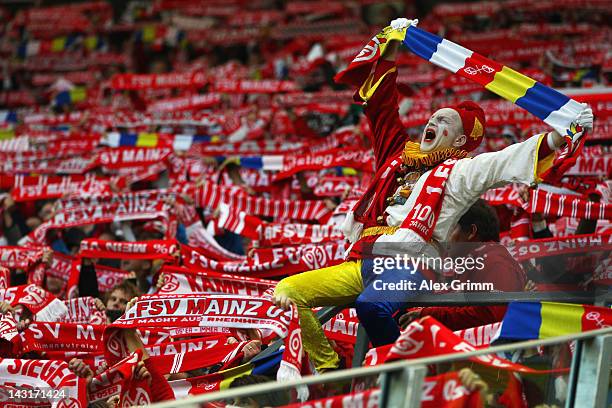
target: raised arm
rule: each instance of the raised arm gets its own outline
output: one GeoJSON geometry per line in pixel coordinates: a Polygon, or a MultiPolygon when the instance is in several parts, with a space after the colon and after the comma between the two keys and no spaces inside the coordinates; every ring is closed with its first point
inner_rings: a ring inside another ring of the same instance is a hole
{"type": "MultiPolygon", "coordinates": [[[[374,71],[361,86],[355,96],[356,101],[364,102],[364,112],[370,123],[372,134],[371,142],[374,152],[377,170],[391,155],[399,154],[408,138],[401,122],[398,111],[398,101],[399,97],[396,84],[397,76],[397,68],[395,64],[400,42],[391,39],[377,63],[374,71]]],[[[398,19],[390,23],[396,29],[404,29],[410,24],[412,20],[398,19]],[[403,20],[399,23],[395,23],[399,20],[403,20]]]]}
{"type": "MultiPolygon", "coordinates": [[[[447,193],[468,201],[474,200],[489,189],[499,187],[512,182],[516,182],[529,185],[537,184],[541,181],[540,176],[553,165],[554,151],[565,145],[565,139],[555,131],[536,135],[523,142],[515,144],[497,152],[483,153],[471,159],[464,159],[458,162],[449,178],[447,186],[447,193]]],[[[593,116],[590,108],[587,106],[577,117],[575,122],[585,129],[592,129],[593,123],[593,116]]],[[[577,134],[574,138],[574,144],[582,136],[577,134]]]]}

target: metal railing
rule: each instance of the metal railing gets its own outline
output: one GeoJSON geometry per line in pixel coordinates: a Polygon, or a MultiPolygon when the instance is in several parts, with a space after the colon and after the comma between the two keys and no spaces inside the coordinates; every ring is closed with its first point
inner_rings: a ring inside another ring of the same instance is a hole
{"type": "Polygon", "coordinates": [[[608,393],[609,376],[612,365],[612,327],[597,330],[549,338],[506,344],[468,352],[408,360],[397,361],[378,366],[355,368],[306,377],[295,381],[264,383],[195,396],[179,400],[165,402],[151,405],[156,408],[197,408],[198,404],[292,389],[296,387],[350,380],[356,377],[380,375],[380,407],[403,408],[419,407],[422,388],[428,365],[433,364],[454,362],[472,357],[553,345],[576,341],[576,345],[571,366],[566,403],[566,407],[595,408],[604,407],[608,393]]]}

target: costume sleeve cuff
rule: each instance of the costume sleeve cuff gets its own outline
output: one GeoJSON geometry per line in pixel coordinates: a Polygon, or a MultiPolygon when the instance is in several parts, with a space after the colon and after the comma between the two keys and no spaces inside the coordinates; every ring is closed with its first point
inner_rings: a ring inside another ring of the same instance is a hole
{"type": "Polygon", "coordinates": [[[554,161],[555,155],[553,150],[548,154],[543,157],[540,153],[540,148],[546,137],[546,143],[548,143],[548,134],[540,134],[536,148],[535,154],[534,171],[534,179],[537,184],[542,181],[541,175],[543,174],[552,167],[554,161]]]}

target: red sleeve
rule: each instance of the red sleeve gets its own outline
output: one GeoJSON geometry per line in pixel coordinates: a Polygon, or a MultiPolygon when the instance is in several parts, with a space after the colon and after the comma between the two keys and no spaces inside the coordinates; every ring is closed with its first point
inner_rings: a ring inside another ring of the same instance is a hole
{"type": "Polygon", "coordinates": [[[151,395],[153,402],[157,402],[169,400],[173,400],[175,398],[174,393],[168,382],[162,373],[158,371],[153,362],[152,364],[150,359],[145,360],[145,365],[147,369],[151,375],[151,395]]]}
{"type": "Polygon", "coordinates": [[[545,158],[553,152],[548,143],[548,136],[545,136],[541,143],[540,144],[538,152],[538,158],[542,159],[545,158]]]}
{"type": "MultiPolygon", "coordinates": [[[[388,158],[401,152],[405,143],[408,138],[399,116],[398,108],[398,93],[396,84],[397,74],[397,70],[386,75],[372,96],[367,102],[364,112],[369,121],[373,135],[371,141],[374,152],[376,163],[376,169],[379,169],[388,158]]],[[[380,60],[378,63],[374,72],[374,83],[383,76],[383,75],[395,66],[394,62],[384,60],[380,60]]]]}
{"type": "Polygon", "coordinates": [[[421,316],[432,316],[453,331],[465,329],[498,322],[502,320],[505,314],[507,306],[503,305],[495,306],[473,306],[451,307],[430,307],[421,309],[421,316]]]}
{"type": "Polygon", "coordinates": [[[491,251],[486,254],[485,262],[485,266],[481,271],[475,270],[469,278],[474,282],[488,282],[493,283],[495,291],[514,292],[518,292],[523,291],[526,283],[525,273],[519,263],[504,249],[491,251]]]}

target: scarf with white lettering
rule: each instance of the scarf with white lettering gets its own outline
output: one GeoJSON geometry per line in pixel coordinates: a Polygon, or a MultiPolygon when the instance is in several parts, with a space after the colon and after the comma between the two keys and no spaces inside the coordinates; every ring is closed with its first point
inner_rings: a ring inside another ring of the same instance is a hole
{"type": "MultiPolygon", "coordinates": [[[[86,383],[84,379],[77,377],[68,367],[68,362],[52,360],[43,360],[11,359],[5,358],[0,360],[0,384],[1,388],[12,387],[18,387],[17,389],[28,389],[39,390],[48,395],[60,397],[50,399],[51,408],[69,407],[82,408],[87,407],[86,383]]],[[[35,402],[30,399],[25,399],[21,401],[10,400],[18,406],[36,406],[35,402]]],[[[37,399],[43,403],[46,399],[37,399]]]]}
{"type": "Polygon", "coordinates": [[[18,202],[22,201],[41,200],[46,199],[59,198],[66,195],[75,193],[80,194],[96,194],[110,192],[110,179],[97,179],[94,177],[84,177],[81,175],[72,175],[70,176],[64,176],[54,182],[49,181],[48,183],[29,186],[23,186],[15,188],[11,191],[11,196],[18,202]]]}
{"type": "Polygon", "coordinates": [[[17,246],[2,246],[0,249],[0,266],[7,268],[13,268],[27,270],[32,266],[41,260],[43,253],[43,248],[29,248],[17,246]]]}
{"type": "Polygon", "coordinates": [[[251,277],[264,278],[298,273],[323,267],[335,265],[343,262],[345,250],[347,246],[343,243],[328,243],[319,245],[305,245],[294,247],[289,246],[273,248],[257,249],[253,250],[253,258],[246,261],[216,261],[204,255],[195,249],[181,244],[181,255],[183,263],[186,267],[207,272],[212,271],[247,275],[251,277]]]}
{"type": "Polygon", "coordinates": [[[93,377],[88,387],[87,397],[89,402],[104,401],[113,396],[121,393],[123,401],[128,400],[135,403],[140,402],[146,402],[151,403],[151,400],[145,401],[140,400],[150,394],[147,390],[146,396],[140,394],[136,395],[135,389],[131,393],[127,390],[131,388],[130,379],[132,378],[133,372],[137,364],[142,358],[143,354],[141,350],[137,350],[131,353],[103,372],[93,377]],[[126,392],[129,395],[125,396],[126,392]]]}
{"type": "Polygon", "coordinates": [[[109,148],[101,149],[97,154],[96,163],[107,169],[116,169],[128,167],[145,166],[153,165],[166,160],[174,151],[170,148],[162,147],[158,148],[136,147],[120,147],[116,148],[109,148]]]}
{"type": "Polygon", "coordinates": [[[80,194],[62,198],[57,203],[58,207],[65,210],[70,208],[85,207],[91,207],[99,205],[105,205],[111,208],[116,208],[120,212],[134,212],[138,211],[145,212],[154,212],[158,203],[167,199],[173,199],[177,196],[174,192],[163,189],[157,190],[149,190],[133,191],[118,193],[96,194],[80,194]]]}
{"type": "MultiPolygon", "coordinates": [[[[247,341],[231,344],[219,344],[219,338],[199,338],[165,343],[159,346],[147,347],[146,349],[150,356],[151,363],[155,365],[159,372],[166,374],[180,373],[198,369],[220,365],[220,369],[225,369],[235,365],[240,362],[244,355],[241,350],[248,343],[247,341]]],[[[221,340],[227,340],[224,336],[221,340]]]]}
{"type": "MultiPolygon", "coordinates": [[[[374,227],[361,233],[362,226],[356,227],[360,237],[354,236],[355,225],[351,225],[351,218],[347,218],[348,227],[351,232],[348,236],[352,239],[359,238],[359,242],[351,248],[351,256],[360,256],[362,252],[379,251],[376,249],[367,247],[375,242],[383,247],[395,242],[430,242],[440,213],[444,196],[446,183],[454,166],[458,160],[451,157],[439,164],[430,171],[420,191],[414,191],[410,194],[418,194],[415,203],[398,228],[384,227],[374,227]]],[[[410,156],[406,157],[406,148],[412,156],[414,147],[407,142],[403,161],[409,160],[419,160],[419,155],[414,159],[410,156]]],[[[362,207],[366,203],[363,197],[355,207],[355,211],[366,211],[362,207]]],[[[375,190],[369,194],[377,194],[375,182],[368,190],[375,190]]],[[[393,250],[390,246],[387,250],[393,250]]]]}
{"type": "Polygon", "coordinates": [[[513,258],[520,262],[531,259],[576,253],[586,255],[592,254],[595,251],[608,251],[612,250],[612,234],[603,234],[595,233],[586,235],[577,235],[562,237],[555,237],[522,241],[516,241],[507,247],[509,252],[513,258]]]}
{"type": "Polygon", "coordinates": [[[85,297],[80,297],[73,299],[65,300],[64,302],[68,310],[67,314],[61,318],[60,322],[68,323],[98,325],[106,324],[107,316],[103,310],[99,310],[96,306],[96,299],[90,296],[85,297]]]}
{"type": "MultiPolygon", "coordinates": [[[[166,261],[173,261],[176,259],[171,255],[179,248],[175,240],[154,240],[134,242],[110,241],[89,238],[81,241],[79,253],[73,260],[70,276],[67,285],[67,295],[69,299],[75,296],[79,280],[81,267],[81,258],[133,259],[160,259],[166,261]]],[[[95,269],[107,270],[111,269],[102,267],[95,269]]],[[[121,276],[118,272],[115,275],[121,276]]]]}
{"type": "Polygon", "coordinates": [[[220,214],[217,220],[217,226],[224,229],[258,241],[259,246],[291,245],[344,240],[344,235],[340,228],[335,225],[270,223],[263,221],[259,218],[242,211],[236,211],[231,207],[225,204],[220,204],[220,214]]]}
{"type": "Polygon", "coordinates": [[[38,226],[35,230],[19,241],[20,245],[30,244],[31,245],[40,245],[45,242],[47,231],[54,229],[62,229],[85,225],[106,223],[110,223],[114,221],[121,221],[151,219],[161,218],[163,220],[169,220],[168,207],[165,203],[161,202],[145,210],[138,208],[126,207],[118,203],[107,205],[102,204],[89,207],[78,207],[70,208],[57,212],[52,218],[38,226]]]}
{"type": "Polygon", "coordinates": [[[190,269],[168,265],[164,265],[159,273],[163,276],[163,285],[158,289],[157,294],[203,293],[216,294],[231,294],[253,296],[262,296],[266,291],[275,286],[277,282],[274,281],[242,276],[212,272],[194,271],[190,269]]]}
{"type": "Polygon", "coordinates": [[[41,352],[46,351],[96,352],[101,350],[102,345],[101,341],[105,325],[78,324],[72,323],[48,322],[36,322],[31,324],[20,333],[19,341],[15,342],[18,346],[17,352],[21,354],[33,351],[41,352]]]}
{"type": "Polygon", "coordinates": [[[80,246],[79,256],[90,258],[121,259],[160,259],[170,261],[174,260],[172,254],[179,248],[175,240],[154,240],[134,242],[110,241],[89,238],[81,241],[80,246]]]}
{"type": "Polygon", "coordinates": [[[111,79],[111,86],[113,89],[124,90],[159,89],[164,88],[198,88],[204,86],[207,82],[207,78],[204,72],[172,72],[161,74],[115,74],[111,79]]]}
{"type": "Polygon", "coordinates": [[[29,310],[33,315],[34,321],[47,321],[51,322],[59,320],[68,313],[68,309],[64,303],[53,295],[38,286],[33,284],[12,287],[5,289],[0,289],[0,300],[8,303],[13,307],[21,305],[29,310]]]}
{"type": "Polygon", "coordinates": [[[371,172],[373,168],[373,155],[371,150],[356,150],[339,148],[321,152],[314,154],[310,152],[298,155],[292,154],[287,154],[283,156],[278,156],[279,164],[268,170],[279,170],[272,179],[275,181],[281,180],[294,175],[299,172],[307,170],[319,170],[336,167],[349,167],[358,170],[371,172]]]}
{"type": "Polygon", "coordinates": [[[121,328],[148,327],[208,327],[249,328],[266,329],[285,339],[285,350],[282,363],[277,375],[278,380],[300,377],[302,349],[301,332],[296,308],[292,308],[286,311],[275,306],[269,297],[254,297],[234,295],[208,295],[183,294],[179,295],[146,295],[139,298],[135,305],[111,325],[107,327],[104,337],[107,360],[112,363],[125,355],[126,345],[122,339],[121,328]]]}
{"type": "Polygon", "coordinates": [[[10,271],[8,268],[0,266],[0,289],[5,289],[9,287],[10,281],[10,271]]]}
{"type": "MultiPolygon", "coordinates": [[[[68,285],[76,258],[72,256],[57,252],[54,252],[52,258],[50,266],[45,269],[45,275],[62,280],[62,285],[61,293],[65,294],[67,290],[68,285]]],[[[100,292],[107,292],[124,280],[130,278],[130,273],[127,271],[110,267],[105,265],[95,264],[94,265],[98,282],[98,288],[100,292]]]]}

